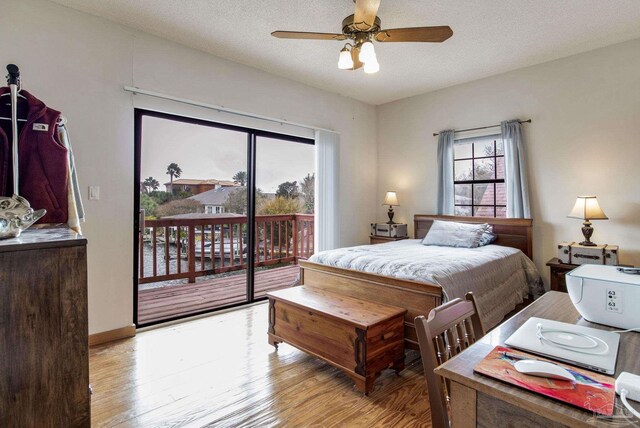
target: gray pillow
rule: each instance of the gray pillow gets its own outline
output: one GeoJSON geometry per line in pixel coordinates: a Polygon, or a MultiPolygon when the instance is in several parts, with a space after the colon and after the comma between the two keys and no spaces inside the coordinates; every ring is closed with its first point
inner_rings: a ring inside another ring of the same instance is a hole
{"type": "Polygon", "coordinates": [[[435,220],[422,242],[423,245],[431,245],[470,248],[475,248],[481,245],[482,236],[487,230],[488,224],[477,224],[453,222],[435,220]]]}

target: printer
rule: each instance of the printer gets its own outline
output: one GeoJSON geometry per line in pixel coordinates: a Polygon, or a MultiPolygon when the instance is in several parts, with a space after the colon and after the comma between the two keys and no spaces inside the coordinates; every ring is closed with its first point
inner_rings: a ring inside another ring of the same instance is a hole
{"type": "Polygon", "coordinates": [[[587,264],[578,267],[567,273],[565,277],[568,293],[578,312],[588,321],[624,329],[640,328],[640,274],[623,272],[638,272],[637,269],[620,268],[613,266],[587,264]]]}

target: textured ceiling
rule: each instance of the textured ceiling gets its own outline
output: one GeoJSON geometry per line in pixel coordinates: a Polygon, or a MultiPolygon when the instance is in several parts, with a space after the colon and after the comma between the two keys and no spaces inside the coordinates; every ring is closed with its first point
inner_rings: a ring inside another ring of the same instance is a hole
{"type": "Polygon", "coordinates": [[[337,69],[338,55],[343,43],[336,41],[282,40],[269,36],[275,29],[326,32],[340,32],[342,19],[353,12],[353,0],[53,0],[62,5],[107,18],[131,27],[240,63],[313,86],[334,92],[376,105],[496,74],[552,60],[640,37],[640,0],[503,0],[436,0],[430,1],[408,0],[382,0],[378,14],[384,28],[438,25],[451,25],[454,36],[442,44],[420,43],[376,43],[376,50],[381,70],[373,75],[337,69]]]}

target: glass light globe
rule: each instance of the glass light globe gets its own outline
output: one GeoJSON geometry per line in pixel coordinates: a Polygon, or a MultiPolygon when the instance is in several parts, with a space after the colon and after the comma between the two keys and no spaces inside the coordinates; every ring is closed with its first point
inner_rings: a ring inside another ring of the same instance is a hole
{"type": "Polygon", "coordinates": [[[364,63],[366,64],[366,63],[374,60],[375,58],[375,51],[373,43],[369,41],[367,41],[361,45],[359,56],[359,60],[364,63]]]}
{"type": "Polygon", "coordinates": [[[379,64],[375,58],[374,56],[374,59],[364,63],[364,72],[368,74],[370,74],[378,72],[380,68],[379,64]]]}
{"type": "Polygon", "coordinates": [[[354,65],[353,60],[351,56],[351,52],[347,49],[343,48],[340,52],[338,64],[338,68],[341,69],[352,69],[354,65]]]}

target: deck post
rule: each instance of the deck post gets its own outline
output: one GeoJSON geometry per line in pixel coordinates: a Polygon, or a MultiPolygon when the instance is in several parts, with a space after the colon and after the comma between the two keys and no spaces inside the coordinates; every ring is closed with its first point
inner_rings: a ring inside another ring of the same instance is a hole
{"type": "Polygon", "coordinates": [[[294,214],[292,224],[293,255],[294,259],[294,264],[298,264],[298,216],[294,214]]]}
{"type": "MultiPolygon", "coordinates": [[[[195,225],[192,224],[188,226],[188,282],[191,283],[195,283],[196,279],[196,268],[195,245],[195,225]]],[[[212,261],[213,259],[213,243],[212,245],[212,261]]],[[[180,260],[177,262],[180,263],[180,260]]]]}

